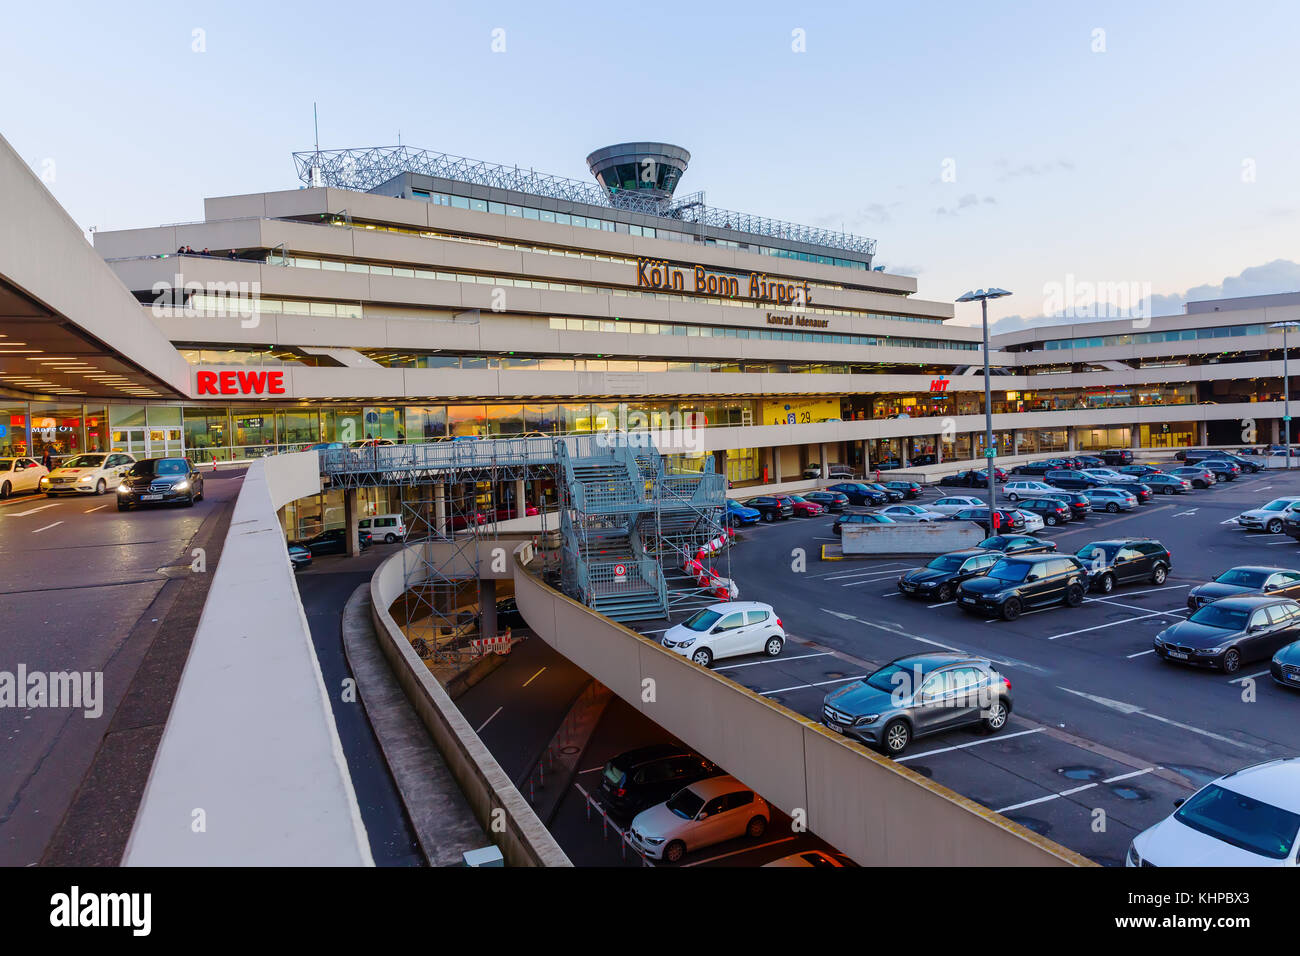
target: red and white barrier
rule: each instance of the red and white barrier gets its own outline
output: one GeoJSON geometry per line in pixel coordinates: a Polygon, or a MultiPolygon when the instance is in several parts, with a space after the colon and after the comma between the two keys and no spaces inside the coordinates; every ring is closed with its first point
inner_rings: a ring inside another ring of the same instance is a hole
{"type": "Polygon", "coordinates": [[[471,640],[471,647],[477,656],[481,656],[487,653],[508,654],[511,649],[511,637],[507,635],[500,635],[492,638],[471,640]]]}

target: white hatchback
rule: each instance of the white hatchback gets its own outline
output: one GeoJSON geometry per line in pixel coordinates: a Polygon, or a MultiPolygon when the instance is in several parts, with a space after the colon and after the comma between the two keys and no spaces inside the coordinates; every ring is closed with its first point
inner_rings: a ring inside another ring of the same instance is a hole
{"type": "Polygon", "coordinates": [[[684,622],[669,629],[662,638],[661,645],[707,668],[715,659],[759,653],[774,657],[780,654],[786,637],[782,623],[770,605],[756,602],[727,602],[713,605],[698,612],[684,622]]]}
{"type": "Polygon", "coordinates": [[[104,453],[89,453],[76,456],[68,460],[40,479],[39,490],[50,496],[61,494],[104,494],[107,490],[114,489],[120,484],[122,477],[137,460],[131,454],[118,452],[104,453]]]}
{"type": "Polygon", "coordinates": [[[1034,512],[1020,510],[1016,512],[1024,522],[1024,533],[1031,533],[1043,530],[1045,526],[1045,522],[1043,518],[1034,512]]]}
{"type": "Polygon", "coordinates": [[[47,469],[36,460],[26,457],[0,458],[0,499],[8,498],[11,494],[38,490],[40,479],[47,474],[47,469]]]}
{"type": "Polygon", "coordinates": [[[1212,781],[1180,804],[1173,814],[1134,838],[1126,854],[1126,866],[1297,867],[1300,844],[1300,757],[1287,757],[1239,770],[1212,781]]]}
{"type": "Polygon", "coordinates": [[[1013,502],[1022,498],[1033,498],[1059,490],[1042,481],[1017,479],[1007,482],[1003,488],[1004,497],[1013,502]]]}
{"type": "Polygon", "coordinates": [[[926,506],[929,510],[938,512],[945,515],[950,515],[969,508],[982,506],[986,503],[983,499],[970,496],[944,496],[926,506]]]}
{"type": "Polygon", "coordinates": [[[878,509],[877,513],[888,517],[895,522],[912,523],[926,523],[944,519],[948,516],[942,512],[934,511],[918,505],[897,504],[878,509]]]}
{"type": "Polygon", "coordinates": [[[667,801],[643,811],[633,819],[628,832],[629,839],[634,848],[651,858],[676,863],[689,851],[747,835],[755,840],[765,834],[770,817],[770,810],[764,799],[734,777],[728,775],[708,778],[689,785],[678,791],[667,801]]]}

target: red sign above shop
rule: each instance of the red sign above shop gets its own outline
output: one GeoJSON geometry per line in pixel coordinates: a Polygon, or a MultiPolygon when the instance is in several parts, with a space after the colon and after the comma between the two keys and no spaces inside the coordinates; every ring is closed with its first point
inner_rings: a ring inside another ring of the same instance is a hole
{"type": "Polygon", "coordinates": [[[219,372],[207,371],[197,371],[196,376],[197,394],[202,395],[285,395],[284,373],[279,371],[265,372],[223,371],[219,372]]]}

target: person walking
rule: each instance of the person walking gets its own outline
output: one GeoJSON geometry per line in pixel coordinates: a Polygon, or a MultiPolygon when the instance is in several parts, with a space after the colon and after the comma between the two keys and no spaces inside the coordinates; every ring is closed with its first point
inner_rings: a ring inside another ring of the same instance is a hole
{"type": "Polygon", "coordinates": [[[53,458],[50,448],[47,444],[44,449],[41,461],[47,472],[52,471],[54,467],[53,458]]]}

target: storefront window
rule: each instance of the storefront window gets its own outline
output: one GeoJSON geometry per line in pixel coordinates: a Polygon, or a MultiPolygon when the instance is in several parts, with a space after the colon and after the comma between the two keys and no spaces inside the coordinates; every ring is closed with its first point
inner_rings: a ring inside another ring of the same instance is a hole
{"type": "Polygon", "coordinates": [[[382,438],[401,443],[406,439],[402,407],[366,407],[365,412],[365,431],[364,438],[382,438]]]}
{"type": "Polygon", "coordinates": [[[448,406],[447,413],[448,431],[452,436],[473,435],[481,435],[485,434],[487,426],[485,407],[481,405],[455,405],[448,406]]]}
{"type": "Polygon", "coordinates": [[[312,444],[320,441],[319,413],[314,410],[291,410],[276,413],[278,440],[280,444],[312,444]]]}
{"type": "Polygon", "coordinates": [[[85,421],[85,428],[86,450],[90,452],[110,450],[107,411],[104,407],[87,407],[85,421]]]}
{"type": "Polygon", "coordinates": [[[228,417],[225,408],[186,407],[183,411],[183,423],[185,447],[192,460],[196,462],[204,462],[230,459],[231,455],[227,447],[228,417]]]}
{"type": "Polygon", "coordinates": [[[29,454],[29,439],[27,425],[27,410],[25,405],[0,407],[0,455],[9,456],[25,456],[29,454]]]}
{"type": "Polygon", "coordinates": [[[31,438],[33,447],[32,456],[41,457],[47,448],[54,456],[65,456],[85,452],[82,417],[83,411],[82,405],[64,405],[33,403],[31,407],[31,438]]]}
{"type": "Polygon", "coordinates": [[[422,442],[435,440],[446,435],[447,423],[447,411],[445,406],[430,406],[406,407],[405,412],[407,442],[422,442]]]}
{"type": "Polygon", "coordinates": [[[245,409],[235,408],[231,410],[232,426],[232,443],[235,447],[235,457],[256,457],[274,449],[275,443],[275,432],[274,417],[270,410],[257,408],[245,409]]]}
{"type": "Polygon", "coordinates": [[[487,411],[488,430],[490,434],[508,436],[521,434],[525,431],[522,405],[488,405],[487,411]]]}
{"type": "Polygon", "coordinates": [[[563,420],[561,411],[558,405],[549,404],[523,405],[525,432],[539,432],[547,435],[554,434],[560,427],[563,420]]]}

